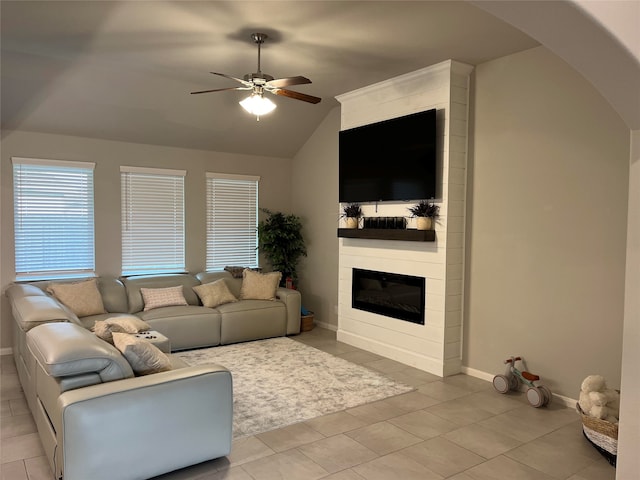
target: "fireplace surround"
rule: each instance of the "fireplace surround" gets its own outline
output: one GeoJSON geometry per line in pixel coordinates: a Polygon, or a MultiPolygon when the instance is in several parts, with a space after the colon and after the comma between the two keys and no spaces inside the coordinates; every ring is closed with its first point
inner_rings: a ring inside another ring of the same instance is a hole
{"type": "MultiPolygon", "coordinates": [[[[440,214],[430,238],[413,236],[415,225],[414,219],[408,219],[407,229],[368,229],[348,230],[339,227],[338,340],[440,376],[459,374],[462,364],[462,333],[464,269],[465,213],[469,80],[473,67],[451,60],[338,96],[341,105],[341,130],[430,109],[436,108],[437,154],[440,181],[437,189],[435,202],[440,206],[440,214]],[[352,304],[352,277],[354,268],[422,277],[428,287],[425,292],[424,324],[402,321],[358,308],[352,304]]],[[[374,202],[361,205],[364,216],[390,217],[407,216],[408,202],[374,202]]]]}

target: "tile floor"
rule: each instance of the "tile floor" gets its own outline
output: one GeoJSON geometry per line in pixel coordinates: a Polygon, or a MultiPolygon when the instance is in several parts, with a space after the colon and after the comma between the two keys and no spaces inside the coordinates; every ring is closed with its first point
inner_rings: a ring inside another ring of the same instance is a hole
{"type": "MultiPolygon", "coordinates": [[[[444,379],[336,341],[334,331],[316,328],[293,338],[309,345],[376,370],[417,388],[412,392],[235,441],[229,457],[208,462],[158,477],[156,480],[269,480],[273,479],[302,480],[320,479],[331,480],[449,479],[454,480],[543,480],[558,479],[581,480],[614,480],[616,471],[582,438],[580,421],[574,410],[555,404],[539,409],[531,408],[521,394],[498,395],[489,383],[469,376],[459,375],[444,379]]],[[[52,480],[53,476],[44,457],[33,420],[27,408],[18,380],[12,356],[1,356],[1,480],[52,480]]]]}

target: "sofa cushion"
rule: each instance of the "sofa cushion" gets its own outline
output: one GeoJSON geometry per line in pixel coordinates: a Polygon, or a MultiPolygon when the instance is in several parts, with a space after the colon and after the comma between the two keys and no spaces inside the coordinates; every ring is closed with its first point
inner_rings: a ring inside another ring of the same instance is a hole
{"type": "MultiPolygon", "coordinates": [[[[160,308],[138,314],[142,319],[150,324],[152,328],[170,339],[172,350],[177,350],[219,345],[220,341],[220,329],[221,315],[217,310],[201,306],[193,306],[177,306],[160,308]]],[[[221,306],[234,305],[242,302],[228,303],[221,306]]]]}
{"type": "Polygon", "coordinates": [[[221,279],[214,282],[192,287],[201,300],[204,307],[214,308],[219,305],[239,301],[231,292],[224,279],[221,279]]]}
{"type": "Polygon", "coordinates": [[[106,311],[113,313],[127,313],[128,311],[127,295],[123,284],[119,279],[107,276],[102,276],[97,279],[97,283],[102,299],[106,311]]]}
{"type": "Polygon", "coordinates": [[[282,276],[281,272],[261,273],[245,269],[243,273],[243,280],[240,295],[240,299],[274,300],[276,299],[276,290],[277,290],[282,276]]]}
{"type": "Polygon", "coordinates": [[[115,332],[113,334],[114,344],[122,353],[129,363],[136,375],[146,375],[171,370],[172,367],[169,358],[155,346],[147,341],[130,334],[115,332]]]}
{"type": "Polygon", "coordinates": [[[106,312],[100,293],[98,289],[96,279],[90,279],[82,282],[66,283],[52,283],[46,290],[53,295],[62,303],[71,309],[73,313],[80,317],[98,314],[106,312]]]}
{"type": "Polygon", "coordinates": [[[157,308],[172,306],[188,305],[184,297],[182,284],[177,286],[158,288],[139,288],[144,302],[144,311],[151,310],[157,308]]]}
{"type": "Polygon", "coordinates": [[[244,300],[239,302],[222,305],[216,309],[222,314],[220,344],[227,344],[287,335],[287,312],[284,303],[278,301],[260,300],[244,300]]]}

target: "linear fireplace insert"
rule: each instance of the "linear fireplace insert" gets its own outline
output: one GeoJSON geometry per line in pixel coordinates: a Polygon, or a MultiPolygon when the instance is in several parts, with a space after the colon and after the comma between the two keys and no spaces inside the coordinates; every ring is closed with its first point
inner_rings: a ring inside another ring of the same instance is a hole
{"type": "Polygon", "coordinates": [[[425,301],[425,278],[398,274],[353,268],[352,289],[352,307],[358,309],[424,325],[425,301]]]}

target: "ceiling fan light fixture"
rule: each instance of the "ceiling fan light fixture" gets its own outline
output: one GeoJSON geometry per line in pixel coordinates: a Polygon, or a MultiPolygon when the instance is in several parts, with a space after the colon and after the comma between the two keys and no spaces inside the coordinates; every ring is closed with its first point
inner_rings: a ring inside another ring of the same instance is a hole
{"type": "Polygon", "coordinates": [[[259,118],[260,116],[265,115],[271,112],[276,108],[276,104],[261,94],[257,93],[253,93],[253,94],[243,100],[239,102],[243,109],[249,113],[255,115],[259,118]]]}

